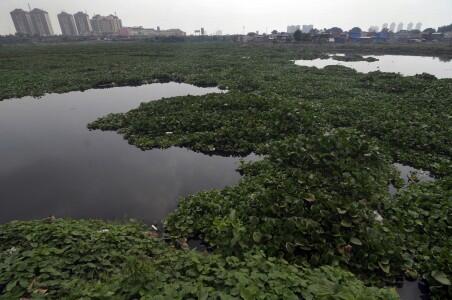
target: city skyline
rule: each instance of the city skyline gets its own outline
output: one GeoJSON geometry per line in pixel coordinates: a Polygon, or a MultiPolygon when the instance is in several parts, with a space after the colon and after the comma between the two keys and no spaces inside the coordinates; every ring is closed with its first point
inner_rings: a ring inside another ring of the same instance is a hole
{"type": "MultiPolygon", "coordinates": [[[[452,1],[439,0],[432,3],[422,0],[402,0],[397,3],[385,0],[380,1],[375,7],[380,7],[381,14],[375,14],[374,3],[354,7],[359,1],[353,0],[340,0],[324,8],[306,1],[298,1],[282,0],[278,2],[278,6],[272,6],[273,1],[259,1],[251,0],[244,4],[240,1],[232,0],[228,2],[213,3],[201,0],[193,0],[185,1],[183,5],[174,5],[175,0],[165,1],[156,0],[152,3],[140,0],[132,0],[135,5],[114,0],[110,1],[91,1],[83,0],[75,2],[64,0],[56,2],[47,0],[30,0],[31,7],[47,10],[56,35],[61,33],[57,15],[63,11],[72,14],[79,11],[87,11],[91,18],[94,14],[107,15],[117,13],[121,18],[125,26],[142,26],[152,28],[159,26],[163,28],[180,28],[189,33],[204,26],[209,34],[221,30],[225,34],[240,33],[253,31],[270,32],[274,29],[284,32],[289,24],[314,24],[316,28],[327,28],[337,26],[347,30],[355,26],[365,29],[376,24],[390,23],[394,22],[407,24],[411,22],[423,22],[425,28],[431,27],[435,28],[452,23],[452,18],[448,12],[452,11],[452,1]],[[395,14],[381,9],[383,2],[391,3],[391,11],[399,9],[395,14]],[[281,3],[301,7],[282,12],[281,3]],[[353,8],[353,15],[349,10],[353,8]],[[335,18],[330,17],[335,13],[335,18]],[[185,17],[180,16],[184,12],[185,17]]],[[[0,3],[0,34],[15,34],[15,27],[8,14],[16,8],[28,10],[27,5],[28,1],[17,1],[5,0],[0,3]]],[[[326,0],[321,0],[317,3],[322,3],[326,0]]]]}

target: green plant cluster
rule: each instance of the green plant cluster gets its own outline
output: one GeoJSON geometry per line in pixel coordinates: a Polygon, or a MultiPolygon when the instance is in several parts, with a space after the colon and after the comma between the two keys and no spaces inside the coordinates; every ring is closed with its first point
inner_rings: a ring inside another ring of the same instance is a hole
{"type": "MultiPolygon", "coordinates": [[[[367,283],[392,283],[397,276],[419,277],[429,281],[434,299],[451,299],[450,236],[450,188],[452,164],[452,81],[425,74],[410,77],[378,72],[363,75],[343,66],[331,66],[321,69],[296,66],[291,60],[341,52],[351,53],[450,54],[450,47],[430,45],[342,46],[288,46],[216,44],[124,44],[4,47],[0,51],[0,100],[4,98],[118,85],[173,81],[190,83],[200,86],[221,86],[227,93],[171,98],[144,104],[128,113],[108,115],[89,124],[90,129],[115,130],[123,134],[129,142],[143,149],[176,145],[207,153],[245,155],[254,152],[263,156],[261,161],[241,166],[244,177],[238,185],[219,191],[203,192],[182,200],[179,209],[166,220],[166,228],[175,237],[199,237],[219,254],[208,257],[237,256],[242,266],[253,263],[248,251],[287,260],[293,268],[298,264],[308,265],[308,270],[325,265],[339,266],[354,273],[367,283]],[[432,171],[438,182],[412,187],[390,199],[386,186],[394,179],[393,161],[432,171]]],[[[107,279],[95,273],[79,274],[85,281],[86,297],[102,294],[107,289],[114,289],[119,295],[137,295],[131,289],[138,286],[140,292],[151,293],[154,285],[145,288],[143,281],[131,281],[135,276],[121,277],[120,271],[106,268],[107,279]]],[[[20,292],[20,282],[13,277],[3,279],[13,292],[20,292]]],[[[217,286],[213,278],[204,288],[232,293],[232,287],[217,286]]],[[[197,287],[194,277],[168,282],[172,284],[197,287]]],[[[149,271],[156,266],[145,266],[138,277],[153,280],[149,271]]],[[[112,258],[114,265],[127,266],[122,255],[112,258]]],[[[25,266],[7,266],[10,276],[25,266]]],[[[13,244],[2,253],[20,245],[19,240],[10,239],[13,244]]],[[[27,260],[10,260],[11,265],[27,260]]],[[[33,252],[29,260],[41,256],[33,252]]],[[[208,262],[201,260],[196,269],[200,267],[208,262]]],[[[96,258],[94,266],[104,263],[96,258]]],[[[282,281],[290,284],[291,280],[285,277],[282,281]]],[[[183,268],[169,276],[177,276],[183,268]]],[[[276,290],[287,288],[277,285],[276,290]]]]}
{"type": "Polygon", "coordinates": [[[171,235],[179,237],[200,237],[211,246],[223,253],[236,255],[257,247],[272,256],[282,256],[291,261],[306,262],[314,266],[330,264],[343,266],[371,280],[395,278],[403,272],[403,258],[394,242],[395,238],[386,226],[376,221],[376,214],[388,199],[388,185],[394,174],[388,159],[376,143],[353,129],[336,129],[307,136],[302,135],[271,143],[260,150],[267,155],[262,161],[245,164],[241,170],[245,175],[240,184],[223,190],[200,193],[181,201],[178,210],[167,218],[165,226],[171,235]]]}
{"type": "MultiPolygon", "coordinates": [[[[279,49],[273,49],[271,60],[257,55],[253,61],[255,73],[252,77],[241,68],[237,68],[242,77],[229,84],[230,91],[225,94],[175,98],[143,104],[137,109],[124,114],[109,115],[90,124],[91,129],[116,130],[125,135],[129,142],[144,149],[176,145],[207,153],[218,153],[240,155],[256,152],[265,156],[263,161],[242,167],[244,178],[239,185],[220,191],[200,193],[182,201],[179,208],[167,221],[167,229],[175,236],[200,238],[222,253],[237,254],[257,247],[270,255],[283,256],[290,261],[303,261],[312,265],[335,264],[345,267],[373,283],[391,282],[398,276],[409,276],[419,274],[433,284],[431,273],[432,269],[412,262],[426,253],[414,254],[408,250],[413,244],[398,233],[403,225],[387,221],[384,207],[388,198],[387,187],[393,172],[389,169],[390,162],[397,161],[430,171],[439,177],[449,177],[452,169],[452,131],[451,80],[438,80],[433,76],[426,74],[410,77],[377,72],[366,74],[360,74],[345,67],[333,66],[321,70],[294,66],[280,61],[279,49]],[[361,151],[360,144],[377,146],[380,155],[372,161],[359,160],[367,154],[361,151]],[[329,154],[330,164],[307,163],[306,156],[327,160],[329,154]],[[384,222],[375,222],[375,211],[383,216],[384,222]],[[348,144],[343,141],[359,137],[359,142],[348,144]],[[322,135],[329,132],[335,133],[326,138],[322,135]],[[360,172],[372,172],[366,176],[360,172]],[[346,189],[338,190],[344,184],[346,189]]],[[[437,255],[430,264],[441,264],[441,258],[437,255]]],[[[421,244],[426,236],[416,236],[416,240],[421,244]]],[[[433,291],[434,295],[444,293],[444,285],[438,291],[433,291]]]]}
{"type": "MultiPolygon", "coordinates": [[[[400,193],[394,201],[386,202],[385,213],[394,231],[401,235],[399,239],[403,241],[403,251],[409,254],[412,270],[422,270],[421,278],[429,282],[434,299],[448,299],[452,294],[452,238],[452,210],[451,206],[452,198],[452,178],[448,177],[431,183],[415,184],[400,193]]],[[[417,277],[418,273],[412,276],[417,277]]]]}
{"type": "Polygon", "coordinates": [[[347,54],[343,56],[333,55],[332,58],[334,60],[348,62],[356,62],[363,61],[370,62],[374,62],[378,61],[378,59],[374,57],[366,57],[366,58],[360,55],[356,54],[347,54]]]}
{"type": "Polygon", "coordinates": [[[116,85],[137,85],[155,81],[166,82],[171,81],[191,83],[200,86],[233,86],[237,83],[256,82],[252,79],[264,73],[270,80],[278,76],[280,68],[290,60],[329,57],[324,53],[393,54],[443,56],[451,60],[452,49],[449,44],[432,44],[356,45],[352,44],[332,45],[305,44],[301,45],[254,45],[242,46],[231,43],[120,43],[100,42],[98,43],[75,43],[23,45],[6,45],[0,48],[0,100],[17,97],[30,96],[41,96],[46,93],[61,93],[78,90],[116,85]],[[275,61],[275,66],[260,68],[258,67],[275,61]]]}
{"type": "Polygon", "coordinates": [[[223,94],[213,94],[197,97],[193,96],[179,97],[141,104],[139,108],[130,111],[124,114],[111,114],[89,124],[89,129],[117,130],[124,135],[129,142],[143,149],[149,149],[157,147],[169,147],[174,145],[188,147],[197,151],[209,153],[239,154],[246,155],[256,150],[256,145],[261,145],[268,141],[280,139],[290,135],[296,135],[303,127],[312,131],[316,127],[314,118],[309,114],[310,104],[301,104],[297,102],[287,101],[273,97],[263,97],[257,93],[231,92],[223,94]]]}
{"type": "MultiPolygon", "coordinates": [[[[109,115],[90,124],[90,129],[115,130],[124,133],[129,142],[144,149],[177,145],[208,153],[223,153],[241,155],[256,151],[260,145],[301,131],[305,133],[338,127],[353,127],[372,137],[376,137],[387,151],[391,153],[393,160],[431,171],[440,176],[449,175],[452,169],[451,152],[452,124],[450,98],[452,91],[452,79],[439,80],[427,74],[410,77],[378,72],[362,74],[341,66],[331,66],[321,70],[314,68],[301,67],[291,64],[287,56],[306,53],[286,49],[270,48],[258,49],[251,47],[232,51],[229,58],[222,56],[220,50],[218,60],[212,60],[211,66],[204,69],[202,77],[210,79],[199,81],[195,72],[184,79],[196,84],[204,84],[216,82],[229,90],[227,94],[217,94],[198,97],[184,97],[143,104],[137,109],[125,114],[109,115]]],[[[221,51],[228,51],[227,47],[221,51]]]]}
{"type": "Polygon", "coordinates": [[[333,267],[324,267],[316,269],[292,265],[281,259],[267,257],[261,253],[247,253],[242,260],[232,256],[226,257],[188,250],[175,249],[150,233],[144,225],[131,223],[122,225],[105,223],[100,221],[76,221],[51,218],[43,221],[15,222],[0,226],[0,299],[17,299],[22,298],[45,299],[326,299],[372,299],[379,300],[398,299],[394,290],[367,287],[350,273],[333,267]]]}

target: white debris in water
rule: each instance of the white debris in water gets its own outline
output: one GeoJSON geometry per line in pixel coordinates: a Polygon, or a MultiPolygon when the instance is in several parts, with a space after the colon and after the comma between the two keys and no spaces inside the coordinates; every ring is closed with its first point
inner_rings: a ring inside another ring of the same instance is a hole
{"type": "Polygon", "coordinates": [[[104,229],[97,231],[100,233],[104,233],[109,232],[109,229],[104,229]]]}
{"type": "Polygon", "coordinates": [[[158,231],[158,227],[154,225],[151,225],[152,228],[156,231],[158,231]]]}
{"type": "Polygon", "coordinates": [[[167,132],[164,134],[168,135],[172,135],[174,133],[172,132],[167,132]]]}

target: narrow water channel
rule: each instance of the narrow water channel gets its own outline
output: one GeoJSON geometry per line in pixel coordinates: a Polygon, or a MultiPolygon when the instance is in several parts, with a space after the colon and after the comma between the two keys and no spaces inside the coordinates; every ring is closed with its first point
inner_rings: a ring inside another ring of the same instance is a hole
{"type": "Polygon", "coordinates": [[[152,223],[160,222],[167,214],[175,209],[180,198],[200,191],[223,187],[237,183],[241,176],[235,171],[239,163],[239,158],[210,156],[179,148],[159,150],[142,151],[128,144],[121,136],[113,132],[89,131],[85,125],[97,118],[112,112],[125,112],[138,106],[141,102],[156,100],[166,97],[189,95],[199,95],[222,92],[215,88],[199,88],[188,84],[168,83],[146,85],[138,87],[123,87],[56,94],[50,94],[38,99],[30,97],[0,101],[0,223],[16,220],[27,220],[51,216],[78,218],[96,218],[114,220],[133,218],[152,223]]]}

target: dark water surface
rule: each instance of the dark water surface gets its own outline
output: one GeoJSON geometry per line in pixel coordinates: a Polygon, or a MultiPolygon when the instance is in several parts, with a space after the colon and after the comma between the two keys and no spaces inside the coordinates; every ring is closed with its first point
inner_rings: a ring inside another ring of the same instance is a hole
{"type": "Polygon", "coordinates": [[[158,222],[176,207],[179,198],[204,190],[224,187],[238,182],[240,175],[235,171],[239,162],[238,158],[205,155],[180,148],[161,150],[142,151],[131,145],[115,132],[89,131],[85,125],[103,115],[114,112],[125,112],[138,106],[141,102],[182,95],[199,95],[221,91],[215,88],[200,88],[186,84],[168,83],[147,85],[138,87],[124,87],[63,94],[50,94],[38,99],[29,97],[0,101],[0,223],[16,220],[26,220],[46,217],[52,215],[60,217],[114,219],[135,218],[150,223],[158,222]]]}

